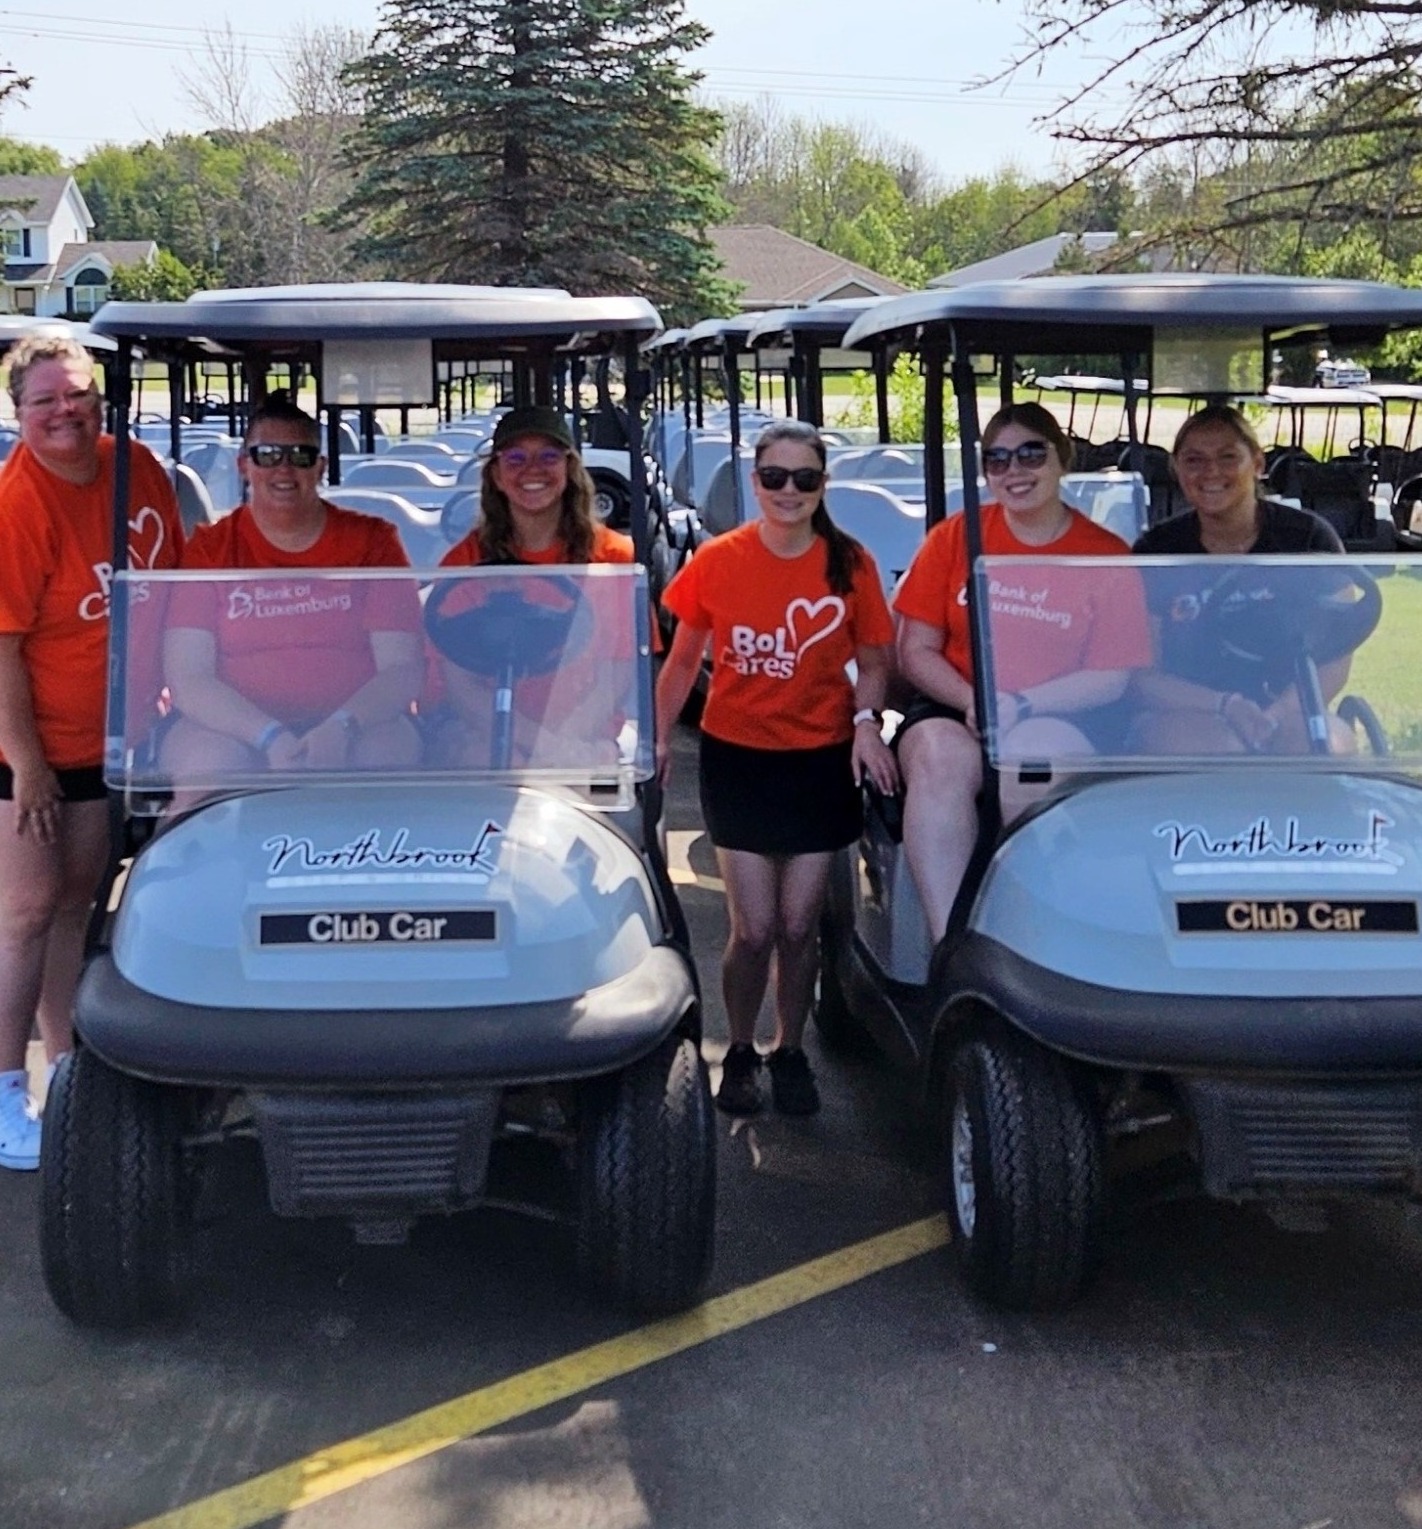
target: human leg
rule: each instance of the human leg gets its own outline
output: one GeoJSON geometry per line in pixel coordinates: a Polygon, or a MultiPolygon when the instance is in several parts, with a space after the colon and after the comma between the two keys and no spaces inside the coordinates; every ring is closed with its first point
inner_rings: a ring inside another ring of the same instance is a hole
{"type": "MultiPolygon", "coordinates": [[[[51,843],[42,843],[31,834],[17,834],[14,802],[0,800],[0,1075],[22,1069],[42,990],[49,932],[60,898],[63,881],[63,833],[51,843]]],[[[61,819],[73,808],[66,806],[61,812],[61,819]]]]}
{"type": "Polygon", "coordinates": [[[720,1109],[735,1115],[751,1115],[761,1108],[758,1075],[762,1061],[754,1045],[756,1024],[767,984],[774,943],[777,872],[776,861],[753,852],[717,848],[718,864],[725,887],[730,934],[722,961],[723,990],[728,1016],[731,1043],[722,1064],[722,1076],[715,1100],[720,1109]]]}
{"type": "Polygon", "coordinates": [[[47,1056],[51,1063],[71,1048],[74,997],[82,967],[85,937],[93,901],[106,862],[108,847],[107,803],[100,801],[67,803],[61,811],[61,882],[57,903],[47,937],[42,982],[36,1013],[47,1056]]]}
{"type": "Polygon", "coordinates": [[[813,997],[818,963],[818,932],[833,856],[829,853],[793,855],[781,862],[776,901],[775,960],[776,1048],[800,1046],[813,997]]]}
{"type": "Polygon", "coordinates": [[[982,780],[979,744],[959,722],[931,716],[912,726],[900,742],[898,758],[905,785],[903,845],[934,942],[944,933],[977,836],[978,824],[976,801],[982,780]]]}
{"type": "Polygon", "coordinates": [[[999,796],[1003,824],[1012,822],[1051,789],[1051,781],[1025,784],[1011,761],[1064,759],[1091,755],[1096,752],[1091,742],[1079,728],[1064,718],[1043,717],[1030,719],[1011,730],[1004,741],[1003,755],[1007,761],[1000,772],[999,796]]]}

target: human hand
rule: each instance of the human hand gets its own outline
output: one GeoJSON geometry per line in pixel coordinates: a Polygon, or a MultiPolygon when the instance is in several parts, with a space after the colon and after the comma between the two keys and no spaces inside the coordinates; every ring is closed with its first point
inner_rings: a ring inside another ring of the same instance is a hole
{"type": "Polygon", "coordinates": [[[964,726],[970,735],[975,738],[980,737],[975,705],[976,699],[975,694],[970,694],[964,707],[964,726]]]}
{"type": "Polygon", "coordinates": [[[1226,696],[1219,713],[1250,751],[1258,752],[1266,748],[1279,728],[1278,718],[1245,696],[1235,693],[1226,696]]]}
{"type": "Polygon", "coordinates": [[[12,765],[12,791],[16,834],[21,837],[29,835],[42,844],[53,844],[58,837],[62,796],[55,772],[46,764],[41,762],[33,766],[12,765]]]}
{"type": "Polygon", "coordinates": [[[302,768],[305,763],[305,746],[303,741],[284,728],[272,740],[265,752],[266,760],[272,770],[280,772],[290,772],[302,768]]]}
{"type": "Polygon", "coordinates": [[[343,717],[335,713],[312,728],[300,739],[303,756],[302,762],[306,768],[318,770],[336,770],[345,767],[348,762],[351,731],[343,717]]]}
{"type": "Polygon", "coordinates": [[[860,786],[867,776],[884,795],[895,794],[899,787],[899,774],[896,760],[892,751],[884,742],[878,730],[865,724],[855,728],[851,760],[855,783],[860,786]]]}

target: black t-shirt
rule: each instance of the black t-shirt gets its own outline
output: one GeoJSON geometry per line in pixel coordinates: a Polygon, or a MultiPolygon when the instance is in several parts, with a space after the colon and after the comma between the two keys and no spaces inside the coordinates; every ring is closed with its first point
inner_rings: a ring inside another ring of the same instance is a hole
{"type": "MultiPolygon", "coordinates": [[[[1295,648],[1286,641],[1257,641],[1258,631],[1268,629],[1268,611],[1274,600],[1274,567],[1263,564],[1256,572],[1233,564],[1218,573],[1202,562],[1154,572],[1147,581],[1148,603],[1160,629],[1160,666],[1163,671],[1219,691],[1240,693],[1265,705],[1294,682],[1295,648]]],[[[1342,553],[1344,547],[1331,525],[1313,513],[1262,499],[1260,533],[1249,554],[1342,553]]],[[[1166,520],[1141,535],[1133,552],[1148,556],[1204,554],[1197,513],[1189,512],[1166,520]]],[[[1325,592],[1340,587],[1337,569],[1321,570],[1325,592]]],[[[1297,578],[1288,583],[1291,606],[1302,592],[1297,578]]]]}
{"type": "MultiPolygon", "coordinates": [[[[1328,522],[1312,512],[1264,499],[1259,502],[1261,524],[1258,538],[1249,550],[1250,554],[1343,553],[1344,548],[1337,534],[1328,522]]],[[[1192,511],[1169,518],[1143,533],[1132,548],[1136,554],[1153,556],[1170,555],[1205,554],[1206,550],[1201,540],[1198,514],[1192,511]]]]}

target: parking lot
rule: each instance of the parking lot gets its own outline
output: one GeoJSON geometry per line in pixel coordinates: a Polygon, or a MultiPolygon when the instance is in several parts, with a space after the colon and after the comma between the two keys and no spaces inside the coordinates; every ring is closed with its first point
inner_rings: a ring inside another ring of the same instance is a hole
{"type": "MultiPolygon", "coordinates": [[[[202,1276],[189,1315],[173,1324],[122,1338],[74,1330],[47,1303],[37,1266],[34,1176],[0,1174],[5,1246],[0,1277],[0,1529],[232,1528],[263,1524],[415,1529],[749,1525],[1180,1526],[1368,1529],[1422,1524],[1422,1219],[1387,1204],[1287,1215],[1188,1200],[1119,1216],[1102,1278],[1084,1304],[1062,1317],[1004,1317],[970,1303],[950,1278],[929,1145],[914,1122],[907,1084],[876,1062],[817,1058],[826,1109],[808,1122],[768,1117],[720,1130],[718,1255],[710,1302],[683,1318],[642,1328],[577,1289],[561,1230],[492,1211],[421,1227],[408,1248],[355,1248],[343,1227],[275,1221],[265,1210],[255,1161],[233,1151],[222,1188],[202,1205],[202,1276]]],[[[682,734],[669,819],[672,853],[705,984],[711,1060],[725,1041],[715,968],[725,926],[721,895],[694,809],[694,741],[682,734]]]]}

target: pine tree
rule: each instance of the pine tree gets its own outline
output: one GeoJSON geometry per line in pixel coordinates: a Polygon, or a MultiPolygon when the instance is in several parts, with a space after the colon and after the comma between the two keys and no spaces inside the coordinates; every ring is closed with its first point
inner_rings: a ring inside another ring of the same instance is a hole
{"type": "Polygon", "coordinates": [[[371,52],[349,72],[364,98],[364,117],[349,150],[357,181],[342,216],[366,229],[358,252],[390,275],[410,279],[565,287],[576,294],[641,293],[655,301],[669,319],[727,310],[731,290],[716,275],[717,258],[704,230],[723,214],[718,177],[706,150],[720,126],[716,114],[692,99],[697,77],[684,68],[684,55],[707,39],[707,29],[686,17],[683,0],[386,0],[371,52]]]}

